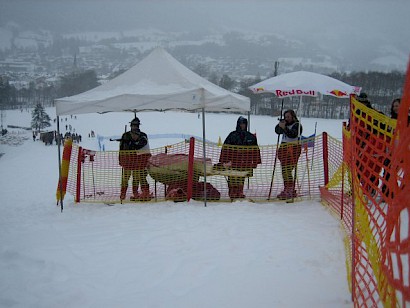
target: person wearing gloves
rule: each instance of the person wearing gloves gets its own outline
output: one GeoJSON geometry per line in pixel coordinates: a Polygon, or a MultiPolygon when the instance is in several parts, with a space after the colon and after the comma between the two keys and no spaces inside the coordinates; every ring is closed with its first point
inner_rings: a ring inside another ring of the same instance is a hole
{"type": "Polygon", "coordinates": [[[276,197],[282,200],[292,199],[297,196],[295,188],[296,172],[296,168],[301,151],[300,137],[302,133],[302,127],[298,119],[294,110],[288,110],[284,112],[284,117],[276,126],[274,131],[278,134],[282,134],[282,141],[278,150],[278,158],[281,164],[281,169],[283,178],[284,190],[276,197]]]}
{"type": "MultiPolygon", "coordinates": [[[[253,176],[253,169],[257,167],[257,165],[261,163],[260,149],[259,149],[256,136],[251,133],[247,130],[248,122],[246,118],[240,116],[237,121],[236,129],[229,133],[223,144],[218,165],[221,167],[238,171],[246,171],[248,176],[253,176]]],[[[228,182],[229,196],[232,200],[246,198],[243,192],[244,186],[245,176],[228,176],[228,182]]]]}
{"type": "Polygon", "coordinates": [[[132,190],[133,194],[130,198],[131,201],[150,201],[153,197],[149,190],[149,185],[146,177],[148,176],[147,165],[148,159],[151,157],[147,135],[139,129],[140,125],[140,120],[136,117],[130,122],[131,130],[123,134],[120,140],[120,144],[119,163],[123,169],[121,184],[120,200],[125,200],[128,186],[129,178],[133,176],[132,185],[132,190]],[[138,192],[139,185],[141,188],[141,193],[138,192]]]}

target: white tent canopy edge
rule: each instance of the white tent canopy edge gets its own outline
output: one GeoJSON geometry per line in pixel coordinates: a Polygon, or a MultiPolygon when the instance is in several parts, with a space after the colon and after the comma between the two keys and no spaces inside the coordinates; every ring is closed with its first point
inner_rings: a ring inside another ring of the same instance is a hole
{"type": "Polygon", "coordinates": [[[83,93],[73,96],[55,99],[56,115],[64,115],[88,113],[99,113],[112,112],[157,110],[161,111],[174,110],[180,110],[193,111],[203,109],[209,111],[250,112],[250,98],[231,92],[212,83],[193,72],[180,63],[162,48],[158,46],[144,59],[122,74],[102,85],[83,93]]]}

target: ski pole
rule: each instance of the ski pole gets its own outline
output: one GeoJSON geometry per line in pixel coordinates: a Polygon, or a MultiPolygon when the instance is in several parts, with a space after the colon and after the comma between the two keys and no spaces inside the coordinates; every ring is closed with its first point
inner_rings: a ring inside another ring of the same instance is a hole
{"type": "MultiPolygon", "coordinates": [[[[124,168],[125,167],[121,166],[121,184],[120,189],[122,189],[122,185],[124,180],[124,168]]],[[[121,153],[121,146],[122,136],[120,140],[112,140],[113,141],[120,141],[120,143],[119,156],[121,153]]],[[[128,132],[127,131],[127,125],[125,125],[124,129],[124,133],[128,132]]],[[[120,202],[122,205],[123,201],[120,197],[120,202]]],[[[111,141],[111,139],[109,140],[111,141]]],[[[128,183],[127,184],[128,186],[128,183]]]]}
{"type": "Polygon", "coordinates": [[[309,161],[308,154],[308,150],[306,150],[306,166],[308,178],[308,187],[309,199],[311,199],[311,185],[310,178],[309,161]]]}
{"type": "Polygon", "coordinates": [[[94,194],[94,198],[95,200],[96,192],[95,182],[94,169],[93,165],[94,163],[94,158],[90,156],[89,158],[91,162],[92,173],[93,189],[94,194]]]}
{"type": "MultiPolygon", "coordinates": [[[[269,201],[270,200],[273,186],[274,178],[276,167],[277,162],[279,145],[280,139],[280,134],[278,134],[277,142],[276,146],[276,150],[275,155],[273,168],[271,180],[269,192],[267,200],[269,201]]],[[[282,99],[281,105],[280,120],[282,120],[283,107],[284,103],[284,99],[282,99]]]]}
{"type": "MultiPolygon", "coordinates": [[[[292,203],[294,202],[295,194],[295,186],[298,176],[297,178],[298,165],[299,155],[297,160],[296,163],[294,171],[294,179],[292,187],[292,195],[291,201],[292,203]]],[[[297,150],[302,146],[301,145],[301,124],[299,119],[298,132],[297,146],[296,144],[297,150]]],[[[295,152],[294,154],[296,154],[295,152]]]]}
{"type": "Polygon", "coordinates": [[[315,148],[316,138],[317,126],[317,122],[315,122],[314,138],[313,143],[312,155],[311,164],[311,170],[313,170],[313,161],[315,148]]]}
{"type": "Polygon", "coordinates": [[[311,183],[310,179],[309,160],[308,150],[309,146],[309,140],[314,140],[315,137],[309,137],[302,142],[302,148],[303,148],[305,152],[306,162],[306,167],[303,173],[301,181],[297,181],[299,182],[298,188],[299,186],[299,190],[301,190],[303,185],[306,173],[307,173],[308,181],[308,190],[310,200],[311,198],[311,183]]]}

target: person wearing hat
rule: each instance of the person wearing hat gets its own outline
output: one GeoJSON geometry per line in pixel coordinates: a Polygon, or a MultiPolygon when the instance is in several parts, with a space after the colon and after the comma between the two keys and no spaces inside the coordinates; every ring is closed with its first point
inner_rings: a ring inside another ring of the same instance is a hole
{"type": "MultiPolygon", "coordinates": [[[[256,136],[247,130],[248,122],[246,118],[240,116],[237,121],[236,129],[229,134],[223,144],[219,160],[217,167],[226,168],[239,171],[248,171],[247,176],[253,176],[253,169],[257,167],[257,165],[261,163],[260,149],[259,149],[256,136]]],[[[237,199],[246,198],[243,192],[245,176],[228,176],[228,182],[229,196],[232,200],[237,199]]]]}
{"type": "Polygon", "coordinates": [[[136,116],[130,123],[131,129],[123,134],[120,140],[119,164],[122,166],[123,170],[121,185],[121,190],[120,199],[122,200],[126,199],[126,195],[128,187],[128,183],[131,176],[132,176],[132,190],[133,194],[130,198],[131,201],[147,201],[151,200],[153,196],[149,189],[149,185],[146,177],[148,176],[147,165],[148,160],[151,156],[149,147],[148,138],[146,134],[140,130],[140,120],[136,116]],[[141,188],[141,193],[138,192],[139,185],[141,188]]]}
{"type": "MultiPolygon", "coordinates": [[[[386,152],[384,148],[386,135],[385,137],[386,124],[373,114],[359,107],[356,110],[358,127],[358,131],[356,134],[356,143],[359,147],[359,151],[357,154],[356,166],[358,166],[359,172],[358,177],[365,189],[372,196],[376,196],[377,190],[379,183],[379,175],[382,170],[382,167],[385,160],[385,155],[380,154],[386,152]],[[362,178],[360,173],[365,174],[362,178]]],[[[362,92],[356,98],[360,103],[380,114],[384,115],[384,113],[373,108],[366,93],[362,92]]]]}
{"type": "Polygon", "coordinates": [[[361,93],[357,96],[356,97],[356,98],[359,102],[363,104],[367,107],[373,109],[366,93],[363,92],[361,93]]]}
{"type": "Polygon", "coordinates": [[[278,135],[282,134],[282,141],[278,150],[277,156],[281,164],[281,168],[284,186],[284,190],[279,194],[277,195],[277,199],[284,200],[295,198],[297,195],[295,188],[296,172],[297,163],[301,154],[301,150],[300,137],[302,133],[302,127],[296,115],[295,111],[290,109],[284,112],[284,118],[275,126],[275,131],[278,135]]]}

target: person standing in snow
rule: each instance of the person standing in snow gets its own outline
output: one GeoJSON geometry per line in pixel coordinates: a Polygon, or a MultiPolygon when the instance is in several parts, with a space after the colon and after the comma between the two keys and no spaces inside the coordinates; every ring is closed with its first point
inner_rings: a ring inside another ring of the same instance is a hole
{"type": "MultiPolygon", "coordinates": [[[[356,134],[356,141],[360,149],[357,155],[356,165],[360,171],[358,177],[362,184],[372,197],[376,197],[377,193],[377,188],[379,184],[379,175],[382,170],[382,166],[385,159],[385,153],[386,149],[383,149],[385,143],[384,139],[389,138],[383,134],[384,130],[386,130],[386,125],[376,117],[373,116],[372,112],[365,109],[360,105],[355,112],[358,125],[360,127],[356,134]],[[372,158],[370,159],[364,158],[367,156],[372,158]]],[[[366,93],[363,92],[356,96],[356,100],[368,108],[379,114],[384,115],[384,113],[373,108],[366,93]]]]}
{"type": "Polygon", "coordinates": [[[121,190],[120,199],[125,200],[129,179],[132,175],[132,188],[133,196],[129,198],[132,201],[147,201],[151,200],[153,196],[149,189],[149,185],[146,177],[148,176],[147,165],[148,159],[151,157],[147,135],[139,129],[140,123],[140,119],[136,117],[130,122],[131,130],[123,134],[120,140],[120,144],[119,163],[123,169],[121,184],[121,190]],[[141,193],[138,192],[139,185],[141,188],[141,193]]]}
{"type": "Polygon", "coordinates": [[[281,164],[282,173],[284,185],[284,189],[277,197],[282,200],[290,199],[296,197],[295,183],[296,177],[293,173],[296,168],[301,151],[300,137],[302,133],[302,127],[298,119],[294,110],[287,110],[284,114],[284,118],[275,126],[275,133],[283,135],[281,144],[278,150],[278,158],[281,164]]]}
{"type": "Polygon", "coordinates": [[[397,119],[398,117],[398,113],[401,101],[401,98],[396,98],[392,101],[391,106],[391,110],[390,108],[391,114],[391,118],[393,119],[397,119]]]}
{"type": "MultiPolygon", "coordinates": [[[[389,197],[390,193],[388,188],[386,184],[389,180],[391,175],[390,174],[386,169],[390,169],[391,159],[390,160],[391,150],[387,149],[386,150],[386,157],[383,163],[387,168],[384,168],[383,175],[383,177],[382,192],[385,197],[389,197]]],[[[399,109],[401,102],[401,98],[396,98],[392,101],[390,110],[391,114],[391,118],[397,120],[398,116],[399,109]]],[[[410,115],[408,118],[408,123],[410,123],[410,115]]]]}
{"type": "MultiPolygon", "coordinates": [[[[261,163],[260,149],[259,149],[256,136],[251,133],[247,130],[248,122],[246,118],[240,116],[237,121],[236,130],[231,132],[227,137],[222,147],[218,167],[227,168],[239,171],[248,171],[247,176],[253,176],[253,169],[257,167],[257,165],[261,163]]],[[[228,182],[229,196],[231,199],[246,198],[243,192],[245,176],[228,176],[228,182]]]]}
{"type": "MultiPolygon", "coordinates": [[[[391,114],[391,118],[394,119],[398,119],[398,115],[399,109],[401,102],[401,98],[396,98],[392,101],[391,106],[391,110],[390,108],[391,114]]],[[[409,110],[408,117],[408,124],[410,124],[410,112],[409,110]]]]}

